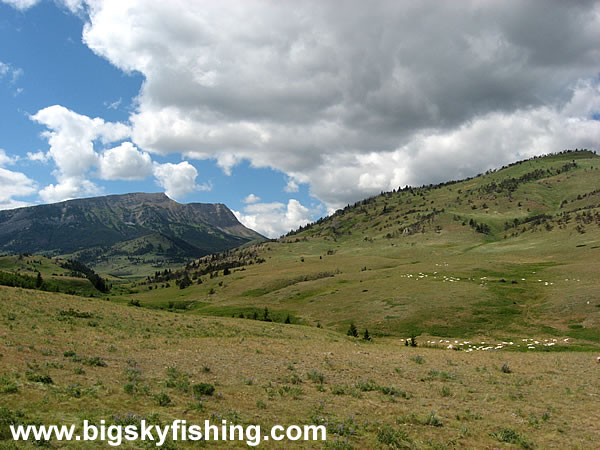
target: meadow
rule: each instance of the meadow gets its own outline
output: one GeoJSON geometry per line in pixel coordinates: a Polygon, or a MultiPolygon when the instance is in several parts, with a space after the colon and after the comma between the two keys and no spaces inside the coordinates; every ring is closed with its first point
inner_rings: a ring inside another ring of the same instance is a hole
{"type": "Polygon", "coordinates": [[[226,274],[224,270],[207,270],[219,263],[206,258],[172,277],[191,276],[191,285],[183,289],[173,280],[139,279],[126,294],[110,297],[117,302],[135,301],[148,308],[176,309],[203,316],[253,317],[267,307],[272,317],[280,322],[289,316],[294,323],[323,327],[345,333],[351,322],[379,337],[390,336],[475,340],[514,341],[570,338],[580,350],[596,351],[600,344],[600,300],[597,295],[600,246],[600,158],[588,152],[559,155],[527,161],[476,178],[442,186],[404,190],[367,199],[305,229],[278,240],[231,253],[224,262],[253,251],[262,262],[234,267],[226,274]],[[490,228],[486,232],[476,231],[477,226],[490,228]]]}
{"type": "MultiPolygon", "coordinates": [[[[166,423],[177,418],[199,423],[208,418],[242,424],[326,424],[328,431],[327,443],[286,443],[286,448],[585,448],[593,448],[600,438],[598,403],[600,394],[599,367],[593,356],[586,352],[538,352],[530,353],[499,351],[466,352],[429,347],[417,338],[417,347],[406,346],[399,338],[378,338],[370,342],[315,327],[228,318],[213,318],[120,305],[102,300],[0,287],[0,356],[1,448],[29,448],[35,443],[14,445],[6,431],[9,423],[81,424],[84,419],[97,423],[134,423],[144,417],[154,423],[166,423]],[[215,392],[198,394],[198,385],[213,385],[215,392]]],[[[170,443],[166,448],[181,448],[181,443],[170,443]]],[[[217,443],[205,443],[207,447],[223,448],[217,443]]],[[[260,448],[277,448],[268,442],[260,448]]],[[[70,445],[85,448],[82,442],[70,445]]]]}

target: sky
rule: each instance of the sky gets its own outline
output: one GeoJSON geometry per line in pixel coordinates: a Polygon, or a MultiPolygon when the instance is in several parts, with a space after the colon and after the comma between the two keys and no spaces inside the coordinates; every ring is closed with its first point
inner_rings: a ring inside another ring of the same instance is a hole
{"type": "Polygon", "coordinates": [[[0,0],[0,210],[68,199],[131,192],[164,192],[177,202],[225,203],[243,224],[273,238],[355,201],[406,185],[420,185],[467,177],[531,156],[577,148],[598,149],[600,141],[600,2],[548,0],[376,1],[142,0],[0,0]]]}

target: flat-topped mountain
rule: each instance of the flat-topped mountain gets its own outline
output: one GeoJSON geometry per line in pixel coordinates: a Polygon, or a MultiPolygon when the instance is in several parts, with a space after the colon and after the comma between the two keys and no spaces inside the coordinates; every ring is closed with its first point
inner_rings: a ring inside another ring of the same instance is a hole
{"type": "Polygon", "coordinates": [[[196,257],[233,248],[250,241],[263,238],[260,234],[243,226],[225,205],[197,203],[181,204],[160,193],[133,193],[129,194],[70,200],[58,203],[0,211],[0,252],[22,252],[58,254],[63,255],[76,253],[79,258],[93,264],[117,253],[131,257],[147,255],[171,257],[196,257]]]}

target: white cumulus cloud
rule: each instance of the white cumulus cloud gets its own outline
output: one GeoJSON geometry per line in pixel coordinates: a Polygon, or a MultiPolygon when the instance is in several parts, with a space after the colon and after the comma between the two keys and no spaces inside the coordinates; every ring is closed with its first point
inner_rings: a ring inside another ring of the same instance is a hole
{"type": "Polygon", "coordinates": [[[198,189],[203,190],[209,190],[208,185],[196,186],[196,179],[198,175],[197,169],[187,161],[176,164],[168,163],[163,164],[155,163],[152,170],[158,184],[165,189],[165,194],[171,198],[175,199],[179,199],[191,192],[198,189]]]}
{"type": "Polygon", "coordinates": [[[28,205],[28,203],[16,200],[12,197],[21,197],[30,195],[36,192],[37,188],[36,182],[25,175],[25,174],[8,170],[4,168],[0,167],[0,209],[9,209],[28,205]]]}
{"type": "MultiPolygon", "coordinates": [[[[89,179],[88,171],[92,168],[104,165],[105,173],[121,175],[120,168],[109,169],[106,165],[106,160],[118,161],[118,156],[122,148],[106,155],[99,156],[95,150],[95,142],[107,144],[125,139],[130,135],[131,131],[129,127],[124,124],[107,122],[100,118],[91,118],[77,113],[59,105],[54,105],[38,111],[31,119],[45,126],[48,130],[41,134],[48,140],[50,148],[45,155],[33,154],[28,158],[42,161],[50,159],[57,165],[53,173],[59,182],[47,186],[41,190],[39,194],[41,199],[46,202],[56,202],[72,198],[99,194],[103,191],[89,179]]],[[[131,150],[126,146],[124,151],[131,150]]]]}
{"type": "Polygon", "coordinates": [[[260,197],[256,196],[256,195],[252,193],[243,199],[244,203],[251,204],[259,202],[261,200],[260,197]]]}
{"type": "Polygon", "coordinates": [[[131,142],[125,142],[117,147],[104,151],[99,158],[99,175],[101,179],[108,180],[138,180],[143,179],[152,174],[153,168],[151,158],[147,153],[139,151],[131,142]]]}
{"type": "Polygon", "coordinates": [[[4,168],[4,166],[13,164],[17,161],[17,157],[7,155],[3,149],[0,149],[0,209],[10,209],[28,205],[30,203],[16,200],[12,197],[21,197],[30,195],[36,192],[37,188],[36,182],[22,173],[9,170],[4,168]]]}
{"type": "Polygon", "coordinates": [[[103,194],[103,189],[92,182],[82,177],[73,176],[73,177],[64,178],[60,183],[48,185],[39,191],[39,195],[43,202],[48,203],[53,203],[76,198],[94,196],[103,194]]]}
{"type": "Polygon", "coordinates": [[[233,212],[241,223],[250,228],[262,234],[271,238],[276,238],[286,233],[292,229],[295,229],[310,222],[310,210],[295,199],[289,199],[287,205],[281,202],[248,204],[242,212],[234,211],[233,212]]]}

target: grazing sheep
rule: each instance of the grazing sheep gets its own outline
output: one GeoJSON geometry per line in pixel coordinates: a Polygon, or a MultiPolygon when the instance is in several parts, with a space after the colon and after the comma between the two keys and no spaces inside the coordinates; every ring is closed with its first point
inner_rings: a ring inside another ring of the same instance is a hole
{"type": "Polygon", "coordinates": [[[600,356],[598,357],[597,358],[597,362],[600,363],[600,356]]]}

